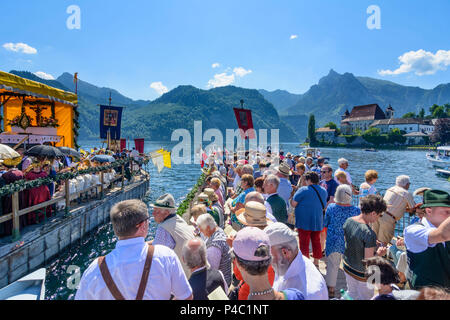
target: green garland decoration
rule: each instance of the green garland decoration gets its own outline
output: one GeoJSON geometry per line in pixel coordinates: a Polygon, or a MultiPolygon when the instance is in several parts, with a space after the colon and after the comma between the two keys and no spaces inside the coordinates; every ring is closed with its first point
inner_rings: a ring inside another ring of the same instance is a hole
{"type": "Polygon", "coordinates": [[[207,175],[204,171],[199,178],[197,182],[189,193],[179,206],[176,213],[177,215],[181,216],[186,212],[190,205],[193,200],[194,200],[195,196],[201,187],[204,185],[207,175]]]}
{"type": "Polygon", "coordinates": [[[51,177],[41,178],[34,180],[29,181],[25,180],[19,180],[14,183],[6,185],[0,189],[0,197],[5,196],[12,195],[13,193],[22,191],[28,189],[35,188],[55,182],[66,180],[74,179],[78,176],[86,174],[96,173],[107,170],[116,168],[125,164],[129,162],[129,160],[118,160],[108,165],[96,167],[92,167],[84,170],[80,170],[76,172],[69,172],[57,174],[55,177],[51,177]]]}

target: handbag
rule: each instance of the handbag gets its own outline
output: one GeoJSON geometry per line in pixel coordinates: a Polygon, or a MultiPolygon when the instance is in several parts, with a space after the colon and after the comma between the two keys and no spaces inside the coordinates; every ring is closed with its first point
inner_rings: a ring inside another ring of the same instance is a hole
{"type": "Polygon", "coordinates": [[[323,215],[325,215],[325,207],[323,202],[318,192],[313,186],[312,184],[311,186],[316,193],[320,201],[322,207],[323,215]]]}

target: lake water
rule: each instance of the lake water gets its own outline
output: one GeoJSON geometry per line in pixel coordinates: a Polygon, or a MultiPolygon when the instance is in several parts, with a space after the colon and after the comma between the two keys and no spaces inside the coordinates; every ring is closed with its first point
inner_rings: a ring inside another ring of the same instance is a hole
{"type": "MultiPolygon", "coordinates": [[[[364,172],[370,169],[378,170],[379,177],[376,187],[382,194],[388,188],[395,184],[395,178],[401,174],[408,174],[411,179],[411,191],[423,186],[444,190],[450,192],[450,182],[435,175],[435,171],[428,165],[424,151],[383,150],[375,153],[357,149],[343,149],[321,148],[321,155],[330,158],[329,164],[337,170],[337,160],[342,157],[346,158],[350,164],[348,170],[352,176],[353,183],[359,186],[364,180],[364,172]]],[[[47,266],[46,299],[73,299],[76,291],[69,289],[73,279],[69,278],[71,274],[67,273],[68,267],[72,265],[78,266],[82,273],[96,257],[107,254],[114,248],[117,240],[114,235],[111,225],[107,224],[101,227],[90,235],[81,240],[77,245],[73,245],[62,253],[47,266]]],[[[172,169],[165,169],[159,174],[150,161],[148,168],[151,175],[150,192],[147,202],[152,202],[164,193],[172,193],[179,204],[196,182],[201,172],[199,164],[185,165],[172,165],[172,169]]],[[[145,152],[153,151],[163,147],[167,150],[171,150],[175,143],[159,142],[145,142],[145,152]]],[[[303,151],[294,143],[280,143],[280,150],[297,154],[303,151]]],[[[98,142],[81,141],[79,145],[86,150],[95,147],[102,147],[98,142]]],[[[149,238],[153,238],[156,226],[151,216],[149,238]]]]}

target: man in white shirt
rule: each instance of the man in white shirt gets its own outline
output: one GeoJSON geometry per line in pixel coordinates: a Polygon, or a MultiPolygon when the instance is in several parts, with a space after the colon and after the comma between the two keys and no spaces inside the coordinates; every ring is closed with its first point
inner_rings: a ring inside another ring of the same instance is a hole
{"type": "MultiPolygon", "coordinates": [[[[344,158],[340,158],[338,161],[339,168],[335,171],[335,177],[337,172],[338,173],[340,171],[344,172],[346,174],[347,180],[350,185],[352,185],[352,179],[350,173],[345,169],[347,169],[349,165],[348,160],[344,158]]],[[[338,182],[337,179],[336,182],[338,182]]]]}
{"type": "Polygon", "coordinates": [[[295,288],[301,291],[307,300],[328,300],[328,290],[325,280],[320,272],[314,265],[312,261],[306,257],[299,251],[298,244],[295,232],[291,230],[283,223],[277,222],[266,227],[264,231],[269,236],[271,247],[272,263],[275,273],[275,277],[273,286],[274,290],[278,291],[290,288],[295,288]]]}
{"type": "Polygon", "coordinates": [[[148,234],[149,222],[149,216],[146,204],[138,200],[126,200],[117,204],[111,209],[110,216],[114,231],[119,240],[114,250],[104,257],[96,258],[84,273],[81,280],[75,299],[79,300],[169,300],[172,294],[177,300],[192,299],[192,291],[179,260],[175,253],[170,249],[161,245],[150,246],[144,241],[148,234]]]}
{"type": "Polygon", "coordinates": [[[424,192],[424,203],[421,208],[425,208],[425,215],[420,222],[409,226],[405,229],[405,237],[404,239],[407,250],[409,269],[408,279],[410,282],[410,287],[416,289],[423,287],[435,286],[446,288],[450,287],[450,194],[444,191],[438,190],[428,190],[424,192]]]}

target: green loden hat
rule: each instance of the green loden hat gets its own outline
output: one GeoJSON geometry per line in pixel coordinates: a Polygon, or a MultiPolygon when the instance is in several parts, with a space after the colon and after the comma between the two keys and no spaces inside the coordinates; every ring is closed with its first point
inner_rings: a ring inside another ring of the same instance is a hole
{"type": "Polygon", "coordinates": [[[423,196],[424,200],[424,204],[420,207],[422,208],[437,207],[450,207],[450,194],[444,191],[438,190],[426,190],[423,196]]]}

